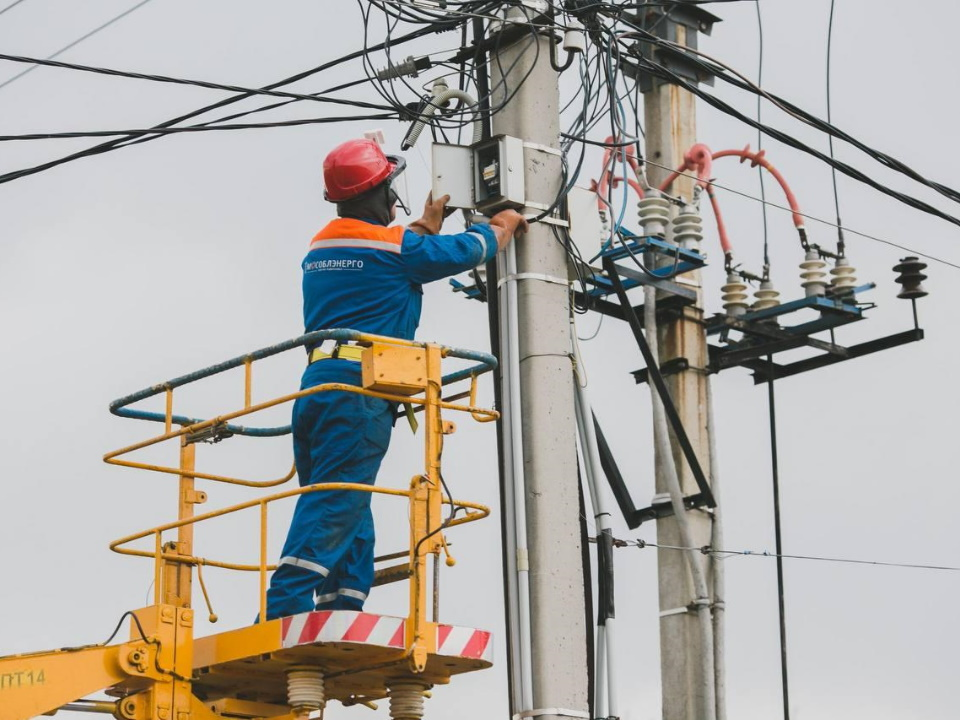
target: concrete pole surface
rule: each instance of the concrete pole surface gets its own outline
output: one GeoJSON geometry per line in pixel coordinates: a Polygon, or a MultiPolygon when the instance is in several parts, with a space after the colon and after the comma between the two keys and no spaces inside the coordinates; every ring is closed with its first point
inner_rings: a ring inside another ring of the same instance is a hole
{"type": "MultiPolygon", "coordinates": [[[[585,606],[580,533],[574,390],[570,353],[569,287],[528,277],[517,281],[520,355],[521,414],[526,488],[530,583],[533,708],[517,708],[522,711],[550,708],[587,711],[589,706],[585,606]]],[[[554,45],[549,37],[526,35],[492,55],[493,108],[512,98],[493,117],[493,131],[552,148],[559,147],[559,81],[548,60],[554,45]]],[[[517,274],[531,273],[565,279],[568,275],[566,254],[546,223],[535,223],[516,243],[517,274]]],[[[525,149],[525,190],[527,201],[551,205],[562,187],[560,156],[529,148],[525,149]]],[[[523,214],[539,214],[539,209],[527,208],[523,214]]]]}
{"type": "MultiPolygon", "coordinates": [[[[682,317],[659,322],[660,364],[677,357],[686,357],[690,369],[666,378],[669,390],[692,445],[703,468],[711,467],[707,421],[707,380],[705,371],[708,361],[706,338],[700,322],[703,316],[703,301],[700,271],[679,276],[676,281],[698,289],[697,304],[685,308],[682,317]]],[[[708,717],[702,683],[703,665],[707,660],[700,634],[696,611],[661,615],[660,629],[663,718],[667,720],[697,720],[708,717]]],[[[646,155],[651,162],[646,169],[651,185],[658,186],[670,172],[656,165],[675,169],[681,166],[684,152],[696,142],[696,108],[694,95],[673,85],[663,84],[644,94],[646,155]]],[[[688,607],[696,596],[685,553],[672,550],[658,550],[659,602],[661,613],[688,607]]],[[[687,513],[694,546],[709,545],[711,537],[711,517],[704,510],[694,510],[687,513]]],[[[695,494],[698,488],[686,461],[670,433],[673,455],[684,496],[695,494]]],[[[657,521],[657,542],[677,546],[682,544],[676,518],[670,517],[657,521]]],[[[673,183],[672,194],[691,199],[695,181],[682,176],[673,183]]],[[[662,458],[656,458],[656,493],[667,493],[662,458]]],[[[712,589],[712,563],[704,556],[709,585],[712,589]]]]}

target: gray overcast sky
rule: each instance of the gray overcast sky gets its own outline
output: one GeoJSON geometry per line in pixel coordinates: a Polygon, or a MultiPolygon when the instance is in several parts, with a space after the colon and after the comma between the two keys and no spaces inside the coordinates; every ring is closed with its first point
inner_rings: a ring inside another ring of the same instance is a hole
{"type": "MultiPolygon", "coordinates": [[[[2,422],[0,536],[8,550],[0,606],[0,652],[10,653],[103,640],[124,610],[147,604],[151,563],[109,553],[109,540],[174,518],[174,479],[105,466],[102,453],[146,437],[155,428],[108,415],[109,400],[176,375],[300,333],[299,263],[309,238],[331,214],[320,194],[320,160],[329,147],[372,127],[343,125],[176,136],[74,163],[0,186],[4,247],[0,262],[2,422]]],[[[933,263],[920,315],[928,340],[777,383],[785,549],[790,553],[960,566],[954,511],[960,499],[955,462],[957,269],[933,263]]],[[[954,692],[960,624],[954,611],[960,573],[786,561],[786,593],[794,718],[956,718],[954,692]]],[[[957,46],[943,30],[960,25],[960,8],[945,0],[923,0],[909,5],[843,0],[837,3],[833,86],[835,123],[933,178],[956,186],[957,46]]],[[[267,84],[360,47],[359,5],[352,2],[289,0],[283,2],[154,0],[62,56],[63,60],[251,86],[267,84]]],[[[41,68],[0,90],[0,134],[145,127],[226,96],[221,92],[41,68]]],[[[773,548],[766,394],[740,369],[715,378],[727,547],[757,550],[773,548]]],[[[499,636],[496,668],[439,688],[427,711],[479,718],[506,713],[498,525],[490,521],[451,533],[458,565],[446,574],[442,617],[455,624],[493,629],[499,636]]],[[[774,561],[740,557],[728,561],[728,693],[730,718],[765,720],[781,713],[774,561]]],[[[648,396],[627,373],[643,364],[626,330],[608,319],[584,349],[592,398],[640,505],[653,495],[648,396]]],[[[660,716],[655,551],[627,549],[616,556],[624,720],[651,720],[660,716]]],[[[825,114],[824,67],[829,1],[765,1],[763,85],[817,114],[825,114]]],[[[132,0],[27,0],[0,16],[0,51],[44,57],[135,4],[132,0]]],[[[959,262],[957,227],[923,215],[840,177],[841,213],[849,227],[959,262]]],[[[896,299],[891,268],[905,252],[849,234],[850,256],[861,280],[877,282],[870,319],[839,331],[837,341],[848,345],[910,328],[909,304],[896,299]]],[[[494,430],[463,421],[443,460],[456,495],[497,504],[494,430]]],[[[420,338],[481,349],[487,346],[484,307],[455,297],[440,283],[428,289],[420,338]]],[[[723,21],[700,48],[756,78],[758,41],[755,4],[717,5],[723,21]]],[[[291,459],[286,439],[201,447],[200,466],[265,478],[283,475],[291,459]]],[[[829,169],[810,158],[766,140],[769,158],[787,176],[806,212],[825,219],[834,216],[829,169]]],[[[207,578],[220,624],[200,623],[199,634],[247,624],[257,609],[255,580],[210,571],[207,578]]],[[[762,235],[759,204],[720,190],[720,199],[739,258],[752,270],[760,268],[762,235]]],[[[769,210],[773,276],[786,301],[798,297],[800,250],[787,213],[769,210]]],[[[199,554],[228,559],[255,558],[255,517],[198,532],[199,554]]],[[[22,168],[95,143],[89,139],[4,143],[0,172],[22,168]]],[[[699,116],[699,138],[715,149],[756,145],[756,132],[703,106],[699,116]]],[[[399,427],[379,482],[400,487],[420,467],[418,442],[399,427]]],[[[243,399],[240,376],[182,399],[196,415],[228,410],[243,399]]],[[[296,388],[301,357],[266,364],[254,377],[258,399],[296,388]]],[[[708,312],[719,311],[722,265],[711,213],[705,208],[708,312]]],[[[403,509],[382,501],[378,507],[380,552],[403,547],[403,509]]],[[[837,155],[956,214],[957,209],[841,145],[837,155]]],[[[356,61],[289,89],[311,93],[364,75],[356,61]]],[[[756,174],[731,161],[719,162],[717,181],[756,196],[756,174]]],[[[414,203],[427,194],[426,142],[409,156],[414,203]]],[[[367,608],[387,615],[404,612],[403,589],[376,591],[367,608]]],[[[765,118],[824,150],[827,140],[766,106],[765,118]]],[[[271,553],[279,551],[291,505],[272,515],[271,553]]],[[[212,486],[209,508],[252,497],[250,493],[212,486]]],[[[329,108],[293,106],[263,119],[320,116],[329,108]]],[[[423,43],[423,50],[455,48],[460,38],[449,33],[423,43]]],[[[719,86],[716,91],[750,114],[754,100],[719,86]]],[[[811,240],[831,245],[836,232],[810,221],[811,240]]],[[[398,145],[404,126],[381,122],[389,144],[398,145]]],[[[600,153],[590,153],[582,180],[599,175],[600,153]]],[[[652,526],[631,533],[618,522],[618,536],[655,539],[652,526]]],[[[369,715],[369,710],[334,707],[329,717],[369,715]]],[[[580,319],[580,335],[593,335],[597,318],[580,319]]],[[[0,82],[23,69],[5,62],[0,82]]],[[[175,463],[174,447],[154,456],[175,463]]],[[[768,182],[768,198],[780,203],[777,187],[768,182]]]]}

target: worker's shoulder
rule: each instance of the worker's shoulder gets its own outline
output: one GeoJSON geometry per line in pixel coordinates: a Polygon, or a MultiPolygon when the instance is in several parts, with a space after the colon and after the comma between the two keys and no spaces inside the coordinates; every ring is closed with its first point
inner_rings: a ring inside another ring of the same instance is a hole
{"type": "Polygon", "coordinates": [[[310,245],[310,250],[329,249],[344,247],[361,247],[398,253],[401,251],[405,228],[401,226],[391,226],[387,227],[351,218],[337,218],[329,223],[314,236],[310,245]]]}

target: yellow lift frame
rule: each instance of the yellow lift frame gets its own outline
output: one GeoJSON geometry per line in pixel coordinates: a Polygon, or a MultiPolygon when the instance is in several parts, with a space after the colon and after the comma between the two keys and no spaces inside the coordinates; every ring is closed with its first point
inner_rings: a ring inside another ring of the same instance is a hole
{"type": "Polygon", "coordinates": [[[392,717],[401,720],[420,718],[428,688],[456,674],[490,666],[489,632],[440,624],[437,615],[437,581],[441,551],[452,565],[443,531],[488,516],[488,507],[443,496],[441,473],[442,436],[455,432],[455,423],[443,420],[442,410],[466,412],[481,423],[498,419],[497,411],[476,407],[477,376],[496,367],[496,360],[488,354],[343,330],[329,330],[308,334],[157,385],[112,403],[111,411],[121,416],[164,422],[164,433],[104,455],[107,463],[179,476],[178,520],[118,539],[109,545],[117,553],[154,559],[154,604],[123,614],[130,619],[130,641],[0,657],[0,720],[23,720],[65,709],[111,714],[122,720],[195,720],[305,717],[335,698],[344,704],[369,704],[389,696],[392,717]],[[257,481],[197,471],[196,442],[217,441],[233,434],[272,436],[284,434],[289,428],[252,428],[233,424],[238,419],[316,392],[353,392],[405,404],[410,415],[414,406],[424,414],[424,468],[404,490],[353,483],[324,483],[280,492],[199,515],[193,509],[208,497],[194,486],[197,478],[256,488],[274,487],[292,479],[295,469],[275,480],[257,481]],[[407,616],[398,618],[343,611],[315,612],[289,618],[265,621],[268,562],[268,505],[280,499],[327,490],[347,490],[407,498],[409,510],[409,549],[380,559],[407,558],[403,564],[378,572],[378,583],[410,578],[407,616]],[[252,366],[255,361],[298,347],[315,347],[326,340],[360,346],[363,386],[328,383],[260,403],[252,403],[252,366]],[[255,625],[194,640],[192,585],[194,567],[213,623],[215,619],[201,572],[204,566],[259,573],[259,619],[255,625]],[[259,512],[259,558],[257,564],[222,561],[198,556],[193,548],[195,524],[255,507],[259,512]],[[206,420],[174,414],[174,389],[240,366],[244,369],[244,408],[206,420]],[[178,468],[126,459],[129,453],[175,439],[180,445],[178,468]],[[163,415],[127,406],[163,392],[167,399],[163,415]],[[476,363],[443,377],[441,361],[451,356],[476,363]],[[434,614],[428,619],[428,557],[434,557],[434,614]],[[444,399],[443,387],[462,380],[470,380],[469,390],[444,399]],[[86,700],[85,696],[102,691],[117,700],[86,700]],[[128,546],[152,537],[152,551],[128,546]],[[177,540],[165,541],[164,534],[175,531],[177,540]],[[443,519],[444,504],[453,510],[443,519]]]}

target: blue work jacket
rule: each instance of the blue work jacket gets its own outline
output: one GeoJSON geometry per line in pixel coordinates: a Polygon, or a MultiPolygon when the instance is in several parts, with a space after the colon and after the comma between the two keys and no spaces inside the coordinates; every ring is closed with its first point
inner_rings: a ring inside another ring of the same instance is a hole
{"type": "Polygon", "coordinates": [[[419,323],[422,305],[422,284],[463,272],[492,259],[498,250],[494,231],[487,225],[474,225],[461,233],[449,235],[420,235],[401,226],[386,227],[350,218],[338,218],[331,222],[314,237],[303,263],[303,305],[305,332],[336,328],[348,328],[367,333],[412,340],[419,323]]]}

